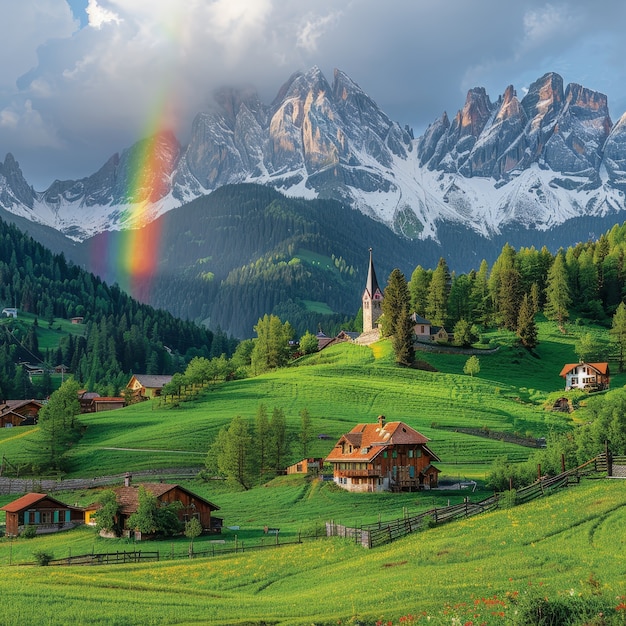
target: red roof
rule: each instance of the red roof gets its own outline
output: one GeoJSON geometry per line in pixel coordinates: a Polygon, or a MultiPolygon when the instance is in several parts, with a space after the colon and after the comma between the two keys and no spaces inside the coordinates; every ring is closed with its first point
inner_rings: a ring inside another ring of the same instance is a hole
{"type": "MultiPolygon", "coordinates": [[[[403,422],[387,422],[382,428],[379,423],[359,424],[340,438],[336,446],[327,457],[326,460],[331,462],[345,460],[370,462],[381,452],[390,445],[418,445],[425,446],[429,439],[403,422]],[[341,447],[342,441],[352,446],[352,452],[341,453],[341,447]]],[[[435,458],[435,454],[430,453],[435,458]]]]}
{"type": "Polygon", "coordinates": [[[142,483],[141,485],[125,487],[121,487],[114,489],[118,501],[120,505],[120,512],[125,515],[129,515],[137,511],[139,502],[138,495],[139,491],[138,487],[141,486],[147,491],[152,494],[158,499],[170,491],[176,489],[184,492],[203,502],[212,510],[219,510],[220,507],[180,486],[175,484],[157,483],[142,483]]]}
{"type": "Polygon", "coordinates": [[[598,372],[603,375],[609,375],[609,364],[606,362],[592,363],[588,363],[580,362],[578,363],[570,364],[566,364],[561,371],[560,376],[565,377],[573,369],[579,366],[586,366],[590,367],[594,369],[598,372]]]}
{"type": "Polygon", "coordinates": [[[63,507],[70,508],[78,508],[76,507],[72,507],[57,500],[46,494],[38,493],[29,493],[15,500],[0,508],[0,509],[9,513],[15,513],[32,507],[41,501],[47,499],[63,507]]]}

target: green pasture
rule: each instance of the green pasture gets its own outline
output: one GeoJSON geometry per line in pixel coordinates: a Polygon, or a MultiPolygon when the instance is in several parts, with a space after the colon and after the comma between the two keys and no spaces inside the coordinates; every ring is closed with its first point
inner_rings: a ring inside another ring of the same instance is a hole
{"type": "MultiPolygon", "coordinates": [[[[4,624],[46,623],[51,625],[73,623],[141,625],[145,624],[304,625],[404,623],[455,624],[477,623],[492,624],[539,623],[520,619],[525,607],[541,607],[542,615],[558,609],[569,618],[590,606],[596,618],[572,623],[623,624],[623,603],[626,592],[625,562],[626,482],[595,479],[525,505],[484,514],[413,534],[389,545],[369,551],[345,539],[317,539],[300,544],[217,557],[117,566],[50,567],[2,566],[7,581],[0,600],[4,624]]],[[[65,548],[78,536],[71,553],[94,541],[92,530],[83,529],[56,536],[65,548]]],[[[23,543],[31,550],[41,549],[46,538],[2,543],[2,551],[22,556],[23,543]]],[[[275,496],[276,510],[286,505],[283,496],[275,496]]],[[[144,550],[154,549],[158,544],[142,544],[144,550]]],[[[342,493],[337,498],[349,500],[352,494],[342,493]]],[[[165,541],[161,545],[166,553],[171,545],[165,541]]]]}
{"type": "MultiPolygon", "coordinates": [[[[40,318],[33,314],[24,312],[20,310],[17,318],[0,318],[0,326],[5,325],[9,325],[27,330],[37,321],[37,340],[39,349],[43,354],[47,350],[56,350],[59,344],[60,339],[70,334],[77,336],[82,336],[85,332],[85,324],[72,324],[70,320],[59,318],[54,318],[52,325],[46,320],[40,318]]],[[[59,365],[57,362],[51,365],[59,365]]]]}
{"type": "MultiPolygon", "coordinates": [[[[505,333],[494,334],[492,342],[502,345],[497,352],[480,355],[481,372],[472,378],[462,372],[467,355],[418,352],[418,358],[437,368],[435,372],[395,366],[389,341],[382,341],[367,347],[346,343],[332,346],[319,353],[299,359],[292,366],[252,378],[208,386],[197,399],[174,406],[157,399],[118,410],[80,416],[86,427],[84,435],[71,452],[70,476],[94,476],[165,467],[197,467],[203,464],[206,452],[219,430],[238,414],[253,421],[259,404],[264,403],[270,413],[275,406],[284,409],[289,429],[295,440],[300,422],[299,412],[306,407],[313,419],[314,437],[307,455],[325,457],[338,437],[358,423],[374,421],[381,413],[389,420],[403,420],[431,439],[430,446],[439,457],[444,475],[482,479],[494,458],[505,455],[514,462],[527,459],[532,449],[453,431],[455,426],[511,432],[524,436],[538,437],[570,428],[577,416],[550,412],[544,406],[549,395],[563,388],[563,381],[558,375],[564,363],[575,360],[573,347],[576,337],[573,332],[564,335],[549,321],[540,324],[541,342],[534,355],[515,347],[512,335],[505,333]]],[[[14,464],[28,463],[35,428],[26,427],[0,432],[0,453],[14,464]]],[[[626,383],[625,374],[613,375],[612,388],[626,383]]],[[[290,462],[296,462],[303,455],[294,442],[290,462]]]]}
{"type": "MultiPolygon", "coordinates": [[[[349,493],[339,488],[331,481],[321,481],[298,475],[279,477],[260,487],[247,491],[232,491],[218,481],[176,481],[221,507],[216,514],[224,520],[224,527],[220,538],[226,542],[225,547],[231,548],[236,544],[251,547],[275,543],[275,537],[264,533],[264,526],[279,529],[279,542],[293,542],[300,538],[308,539],[325,534],[325,521],[332,520],[337,523],[351,526],[381,522],[419,514],[423,511],[460,503],[467,497],[473,501],[479,501],[489,496],[492,492],[451,489],[398,494],[386,493],[349,493]]],[[[48,550],[58,558],[87,553],[139,549],[151,550],[159,549],[167,559],[172,553],[179,557],[187,555],[189,541],[182,536],[165,541],[139,544],[127,539],[105,539],[98,536],[93,529],[84,527],[75,531],[38,536],[32,539],[0,540],[0,566],[31,561],[34,550],[48,550]],[[11,553],[4,548],[11,547],[11,553]]],[[[55,497],[64,502],[84,506],[97,502],[101,488],[55,493],[55,497]]],[[[194,541],[197,550],[209,549],[216,536],[204,535],[194,541]]],[[[0,506],[13,500],[16,496],[0,496],[0,506]]],[[[5,518],[1,512],[0,522],[5,518]]]]}

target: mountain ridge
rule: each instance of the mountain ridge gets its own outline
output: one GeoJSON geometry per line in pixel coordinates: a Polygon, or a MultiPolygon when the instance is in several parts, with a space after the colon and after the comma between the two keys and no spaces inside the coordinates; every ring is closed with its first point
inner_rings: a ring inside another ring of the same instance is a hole
{"type": "Polygon", "coordinates": [[[199,113],[193,121],[190,141],[183,147],[171,132],[143,139],[110,159],[93,175],[76,181],[56,181],[46,190],[38,193],[26,182],[15,158],[9,154],[0,166],[0,206],[13,214],[57,230],[77,242],[102,232],[138,227],[225,184],[253,182],[269,185],[293,197],[332,199],[348,204],[406,237],[437,240],[441,223],[455,223],[490,238],[510,225],[545,230],[581,216],[613,216],[623,211],[626,186],[626,119],[612,123],[605,95],[572,82],[565,87],[561,76],[551,71],[533,83],[521,100],[511,84],[493,103],[483,87],[470,88],[464,105],[451,120],[445,112],[415,140],[410,130],[391,120],[349,76],[336,68],[331,84],[317,67],[290,75],[271,104],[264,104],[253,87],[222,89],[216,93],[212,107],[199,113]],[[139,182],[135,172],[146,149],[151,151],[155,167],[139,182]]]}

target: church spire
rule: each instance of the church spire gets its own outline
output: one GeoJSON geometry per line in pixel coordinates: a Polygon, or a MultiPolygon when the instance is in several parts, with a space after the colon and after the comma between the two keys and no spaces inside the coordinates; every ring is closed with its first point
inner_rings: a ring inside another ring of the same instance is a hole
{"type": "Polygon", "coordinates": [[[367,279],[366,284],[366,289],[370,297],[373,298],[377,290],[380,291],[374,267],[372,253],[372,249],[370,246],[369,251],[369,266],[367,279]]]}
{"type": "Polygon", "coordinates": [[[382,306],[383,294],[379,286],[374,267],[372,253],[372,248],[369,248],[370,255],[368,273],[366,284],[362,299],[363,323],[363,332],[368,332],[374,330],[377,326],[378,320],[382,313],[382,306]]]}

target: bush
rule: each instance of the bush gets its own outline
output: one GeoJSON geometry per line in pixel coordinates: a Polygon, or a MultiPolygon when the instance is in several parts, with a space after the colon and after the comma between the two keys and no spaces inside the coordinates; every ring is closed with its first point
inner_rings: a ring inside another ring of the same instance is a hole
{"type": "Polygon", "coordinates": [[[43,551],[45,550],[40,550],[33,553],[34,558],[39,566],[48,566],[50,562],[54,559],[54,554],[43,551]]]}
{"type": "Polygon", "coordinates": [[[499,506],[504,509],[512,508],[517,505],[516,496],[516,489],[505,491],[501,494],[499,502],[499,506]]]}
{"type": "Polygon", "coordinates": [[[424,530],[436,527],[436,523],[435,518],[431,515],[426,515],[422,518],[421,522],[421,526],[423,530],[424,530]]]}
{"type": "Polygon", "coordinates": [[[20,537],[30,539],[28,538],[33,538],[36,536],[37,532],[37,527],[34,525],[26,525],[20,534],[20,537]]]}

